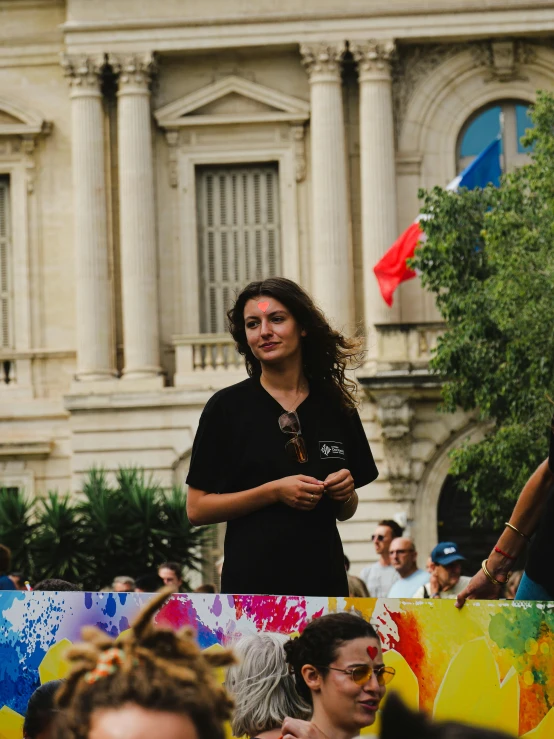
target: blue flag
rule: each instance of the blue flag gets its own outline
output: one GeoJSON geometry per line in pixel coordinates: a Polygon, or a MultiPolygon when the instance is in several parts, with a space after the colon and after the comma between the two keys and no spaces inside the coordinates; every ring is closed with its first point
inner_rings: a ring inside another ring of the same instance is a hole
{"type": "Polygon", "coordinates": [[[482,151],[475,158],[455,179],[450,182],[446,189],[455,191],[462,187],[466,187],[468,189],[483,188],[490,184],[498,187],[500,183],[501,169],[500,162],[501,140],[498,136],[482,151]]]}

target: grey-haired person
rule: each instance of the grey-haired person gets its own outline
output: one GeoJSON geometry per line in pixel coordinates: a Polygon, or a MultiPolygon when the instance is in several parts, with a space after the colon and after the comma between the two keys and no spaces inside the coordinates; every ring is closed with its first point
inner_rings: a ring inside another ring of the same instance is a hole
{"type": "Polygon", "coordinates": [[[285,658],[284,645],[288,640],[288,636],[270,632],[264,632],[242,637],[231,646],[240,663],[228,668],[225,686],[235,701],[235,709],[231,724],[234,737],[245,736],[260,739],[277,739],[282,735],[281,727],[286,717],[307,720],[311,715],[311,708],[298,694],[295,687],[295,679],[289,671],[285,658]]]}

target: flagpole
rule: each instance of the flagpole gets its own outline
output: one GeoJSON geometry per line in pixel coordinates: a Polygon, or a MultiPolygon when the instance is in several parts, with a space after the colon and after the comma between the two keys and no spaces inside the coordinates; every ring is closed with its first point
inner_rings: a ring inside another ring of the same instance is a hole
{"type": "Polygon", "coordinates": [[[507,170],[506,149],[505,141],[504,137],[504,133],[505,119],[504,112],[501,108],[499,117],[500,129],[499,135],[501,143],[501,148],[502,152],[501,156],[502,166],[502,173],[505,174],[507,170]]]}

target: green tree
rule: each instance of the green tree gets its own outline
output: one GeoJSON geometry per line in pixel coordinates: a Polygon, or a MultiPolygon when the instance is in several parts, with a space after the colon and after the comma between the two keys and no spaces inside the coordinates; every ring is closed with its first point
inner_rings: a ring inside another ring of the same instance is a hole
{"type": "Polygon", "coordinates": [[[175,560],[183,564],[185,571],[199,570],[202,563],[201,549],[210,527],[192,527],[186,514],[186,493],[177,485],[167,492],[142,470],[135,468],[122,468],[117,472],[114,484],[110,484],[104,470],[92,469],[85,480],[81,496],[62,495],[52,491],[46,497],[30,501],[22,490],[0,490],[0,541],[11,549],[13,569],[24,571],[32,582],[47,578],[56,577],[80,584],[86,589],[95,591],[109,585],[116,575],[138,576],[154,570],[162,561],[175,560]]]}
{"type": "Polygon", "coordinates": [[[418,248],[411,265],[420,271],[423,285],[435,294],[438,308],[447,324],[430,364],[432,371],[444,378],[442,409],[450,413],[457,407],[477,411],[479,420],[486,424],[486,437],[479,443],[465,445],[453,453],[451,472],[472,498],[474,520],[488,519],[498,523],[511,508],[525,481],[547,453],[549,424],[554,405],[554,258],[554,96],[540,91],[531,116],[535,127],[525,133],[524,144],[533,146],[532,163],[502,178],[501,187],[451,193],[439,188],[420,194],[424,201],[426,242],[418,248]]]}

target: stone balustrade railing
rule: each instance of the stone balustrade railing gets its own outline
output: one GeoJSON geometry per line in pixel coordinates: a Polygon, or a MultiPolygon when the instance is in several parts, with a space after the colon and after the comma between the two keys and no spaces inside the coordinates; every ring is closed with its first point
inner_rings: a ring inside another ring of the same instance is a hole
{"type": "Polygon", "coordinates": [[[211,387],[224,387],[235,380],[229,376],[237,375],[239,379],[246,376],[243,357],[236,351],[234,342],[227,332],[220,334],[202,334],[178,336],[174,337],[172,342],[175,350],[175,360],[176,370],[174,380],[175,387],[205,385],[211,387]]]}
{"type": "Polygon", "coordinates": [[[428,363],[431,358],[439,337],[445,330],[444,323],[434,323],[410,324],[383,324],[376,326],[376,344],[369,348],[368,354],[375,364],[377,370],[422,370],[427,368],[428,363]]]}

